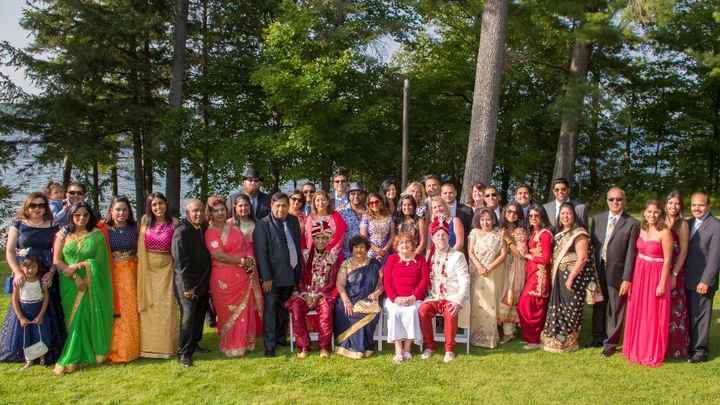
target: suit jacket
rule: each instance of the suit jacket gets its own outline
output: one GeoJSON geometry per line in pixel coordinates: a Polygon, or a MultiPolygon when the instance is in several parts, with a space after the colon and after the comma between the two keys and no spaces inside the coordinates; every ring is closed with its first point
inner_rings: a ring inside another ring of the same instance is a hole
{"type": "Polygon", "coordinates": [[[175,276],[181,279],[184,291],[189,291],[194,289],[197,295],[207,294],[209,287],[209,279],[211,268],[211,256],[205,244],[204,235],[207,226],[202,226],[198,229],[188,222],[187,219],[183,219],[175,229],[172,240],[171,251],[175,265],[175,276]]]}
{"type": "MultiPolygon", "coordinates": [[[[571,200],[569,202],[574,205],[575,209],[576,222],[580,226],[587,228],[589,224],[588,221],[586,205],[577,201],[571,200]]],[[[553,230],[557,230],[557,225],[556,221],[558,213],[556,211],[556,205],[555,200],[553,200],[543,205],[543,206],[548,216],[549,221],[553,230]]]]}
{"type": "MultiPolygon", "coordinates": [[[[256,221],[270,215],[271,199],[268,194],[262,192],[258,192],[256,204],[253,207],[252,206],[256,221]]],[[[239,194],[244,194],[244,191],[236,191],[229,195],[226,201],[226,205],[228,210],[229,216],[232,216],[234,208],[235,200],[239,194]]]]}
{"type": "Polygon", "coordinates": [[[636,244],[640,228],[640,223],[625,212],[622,213],[616,224],[608,244],[605,263],[602,262],[602,249],[606,234],[609,216],[609,212],[605,211],[592,217],[591,240],[593,246],[595,263],[600,271],[604,271],[606,280],[608,285],[618,288],[623,281],[632,281],[632,279],[637,251],[636,244]]]}
{"type": "Polygon", "coordinates": [[[283,224],[274,219],[271,214],[257,221],[253,234],[253,239],[255,251],[255,257],[259,273],[262,281],[273,281],[273,286],[294,286],[299,279],[302,262],[302,257],[300,247],[300,226],[296,216],[288,215],[285,220],[292,236],[296,251],[298,263],[293,269],[290,265],[290,257],[283,224]]]}
{"type": "MultiPolygon", "coordinates": [[[[474,214],[472,208],[462,203],[458,202],[456,206],[456,215],[460,220],[463,225],[464,229],[464,233],[467,241],[467,237],[472,229],[472,220],[474,214]]],[[[467,245],[467,242],[464,244],[467,245]]]]}
{"type": "MultiPolygon", "coordinates": [[[[718,287],[718,272],[720,265],[720,221],[711,214],[703,221],[698,231],[690,238],[688,248],[688,254],[685,265],[686,279],[685,277],[686,288],[690,290],[695,290],[698,283],[703,282],[709,286],[711,291],[716,291],[718,287]]],[[[692,231],[696,219],[693,218],[688,221],[690,230],[692,231]]]]}

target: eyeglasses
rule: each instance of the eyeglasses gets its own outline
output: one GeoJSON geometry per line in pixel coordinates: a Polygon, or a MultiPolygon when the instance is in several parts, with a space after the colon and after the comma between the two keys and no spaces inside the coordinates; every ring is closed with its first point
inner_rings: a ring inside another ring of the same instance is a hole
{"type": "Polygon", "coordinates": [[[486,196],[484,197],[488,198],[493,197],[497,197],[497,193],[489,193],[484,195],[486,196]]]}
{"type": "Polygon", "coordinates": [[[71,196],[73,196],[84,195],[84,192],[80,191],[68,191],[67,194],[71,196]]]}
{"type": "Polygon", "coordinates": [[[623,198],[608,198],[607,201],[612,202],[621,202],[625,199],[623,198]]]}
{"type": "Polygon", "coordinates": [[[89,218],[90,216],[90,214],[88,213],[75,213],[74,215],[73,213],[73,218],[89,218]]]}
{"type": "Polygon", "coordinates": [[[48,205],[44,203],[38,203],[40,204],[34,203],[29,203],[28,206],[29,209],[45,208],[48,205]]]}

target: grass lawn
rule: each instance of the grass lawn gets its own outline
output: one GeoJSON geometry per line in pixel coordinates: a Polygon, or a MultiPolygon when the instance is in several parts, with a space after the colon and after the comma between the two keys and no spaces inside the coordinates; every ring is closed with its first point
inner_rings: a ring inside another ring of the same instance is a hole
{"type": "MultiPolygon", "coordinates": [[[[496,350],[473,349],[469,357],[461,350],[456,362],[443,365],[440,354],[426,362],[415,356],[411,362],[397,366],[391,363],[392,352],[388,350],[370,359],[355,361],[335,356],[321,362],[315,351],[307,360],[298,360],[283,350],[277,358],[264,359],[261,348],[244,359],[225,359],[218,351],[218,339],[213,330],[207,329],[203,343],[214,351],[209,354],[197,355],[194,369],[183,369],[174,361],[140,360],[128,365],[105,365],[83,369],[71,375],[56,378],[49,368],[36,367],[22,372],[19,364],[0,364],[0,403],[67,403],[71,401],[111,403],[236,403],[241,402],[264,403],[382,403],[444,403],[473,402],[496,403],[679,403],[720,402],[720,341],[719,326],[714,320],[712,328],[712,360],[704,364],[692,365],[682,361],[668,361],[661,368],[653,369],[630,364],[619,354],[609,359],[601,358],[600,349],[583,349],[576,353],[562,355],[537,351],[525,352],[520,342],[513,342],[496,350]]],[[[5,313],[9,301],[7,296],[0,294],[0,310],[5,313]]],[[[590,322],[586,316],[586,340],[590,322]]],[[[6,268],[0,269],[4,280],[6,268]]]]}

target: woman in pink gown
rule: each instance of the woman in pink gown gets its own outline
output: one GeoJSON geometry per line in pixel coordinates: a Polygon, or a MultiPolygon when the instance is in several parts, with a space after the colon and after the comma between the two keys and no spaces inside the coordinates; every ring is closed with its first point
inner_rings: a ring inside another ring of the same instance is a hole
{"type": "MultiPolygon", "coordinates": [[[[205,235],[205,242],[212,256],[212,268],[210,280],[210,291],[217,315],[217,327],[220,338],[220,349],[227,357],[239,357],[254,349],[256,338],[262,331],[260,324],[262,309],[262,294],[260,290],[255,264],[252,241],[252,230],[247,237],[232,219],[228,221],[227,209],[223,199],[216,197],[210,197],[207,207],[210,224],[205,235]]],[[[245,200],[238,198],[235,209],[245,200]]],[[[248,201],[246,211],[251,212],[248,201]]]]}
{"type": "Polygon", "coordinates": [[[627,308],[625,326],[623,354],[632,362],[653,367],[661,366],[667,352],[670,317],[670,275],[673,258],[673,243],[671,231],[665,223],[663,207],[660,202],[652,200],[646,204],[641,225],[641,231],[637,241],[637,254],[627,308]]]}

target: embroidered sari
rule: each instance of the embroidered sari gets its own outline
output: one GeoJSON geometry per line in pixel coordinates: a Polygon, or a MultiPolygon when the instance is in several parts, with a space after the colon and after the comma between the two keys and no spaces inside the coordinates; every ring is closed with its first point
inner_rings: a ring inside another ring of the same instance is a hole
{"type": "MultiPolygon", "coordinates": [[[[378,313],[373,313],[371,308],[367,308],[367,313],[354,312],[351,317],[346,314],[342,300],[338,299],[335,304],[334,330],[337,341],[336,353],[347,357],[356,358],[369,357],[372,353],[374,332],[378,322],[378,313]]],[[[366,265],[353,269],[351,259],[347,259],[342,265],[338,273],[338,282],[344,281],[344,289],[354,308],[360,309],[358,303],[364,304],[370,294],[382,287],[382,275],[380,262],[371,258],[366,265]]]]}
{"type": "MultiPolygon", "coordinates": [[[[257,272],[253,271],[248,273],[244,267],[225,263],[213,258],[210,282],[210,292],[217,315],[217,331],[220,338],[220,350],[228,357],[244,356],[245,352],[254,350],[256,339],[262,332],[262,319],[263,307],[262,294],[257,272]]],[[[252,231],[247,238],[235,225],[227,223],[223,233],[212,227],[208,228],[205,235],[205,242],[211,254],[218,252],[234,257],[254,256],[252,237],[252,231]]]]}
{"type": "Polygon", "coordinates": [[[581,227],[576,227],[571,230],[558,233],[555,237],[555,246],[553,256],[553,265],[551,273],[551,279],[552,285],[550,294],[546,320],[542,334],[543,350],[553,352],[569,352],[576,351],[579,347],[579,340],[583,319],[583,313],[588,285],[594,280],[594,274],[592,270],[591,252],[588,252],[588,259],[585,266],[574,280],[571,291],[565,285],[569,276],[575,268],[577,260],[575,245],[579,237],[589,238],[587,231],[581,227]]]}
{"type": "MultiPolygon", "coordinates": [[[[471,344],[486,348],[496,348],[499,344],[498,321],[500,300],[504,285],[505,277],[505,262],[484,276],[480,275],[471,260],[471,305],[470,316],[471,344]]],[[[481,266],[487,267],[500,256],[505,243],[501,235],[497,232],[488,232],[483,234],[479,229],[473,229],[468,237],[473,243],[469,247],[480,262],[481,266]]]]}
{"type": "Polygon", "coordinates": [[[62,253],[64,262],[69,265],[85,261],[89,263],[89,269],[83,268],[77,270],[76,274],[86,282],[86,290],[80,291],[72,277],[68,277],[61,273],[59,278],[61,298],[68,333],[65,345],[57,364],[63,367],[103,362],[109,353],[113,321],[113,306],[109,255],[105,238],[99,229],[95,229],[87,234],[75,239],[70,235],[66,237],[62,253]]]}

